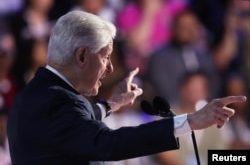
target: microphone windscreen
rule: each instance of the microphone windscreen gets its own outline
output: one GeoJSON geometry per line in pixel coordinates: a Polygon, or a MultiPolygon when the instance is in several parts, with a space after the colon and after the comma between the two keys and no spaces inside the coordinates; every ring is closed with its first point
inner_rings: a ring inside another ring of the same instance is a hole
{"type": "Polygon", "coordinates": [[[159,114],[158,111],[154,110],[152,106],[148,101],[144,100],[141,102],[141,107],[144,112],[150,115],[158,115],[159,114]]]}
{"type": "Polygon", "coordinates": [[[169,101],[167,101],[161,97],[157,96],[155,97],[154,97],[153,101],[153,105],[155,109],[160,110],[167,112],[170,112],[170,104],[167,102],[169,101]]]}

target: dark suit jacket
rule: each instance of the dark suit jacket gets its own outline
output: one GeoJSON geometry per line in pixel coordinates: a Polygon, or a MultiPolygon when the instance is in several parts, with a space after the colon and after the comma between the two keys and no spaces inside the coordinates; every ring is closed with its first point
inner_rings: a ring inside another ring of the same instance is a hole
{"type": "Polygon", "coordinates": [[[100,121],[100,110],[96,109],[94,114],[93,107],[88,100],[71,87],[55,74],[44,68],[40,68],[36,74],[35,78],[31,81],[18,97],[16,101],[8,122],[8,134],[11,156],[14,165],[88,165],[90,161],[109,161],[125,159],[137,157],[178,148],[176,140],[173,133],[173,119],[165,119],[145,124],[135,127],[124,127],[117,130],[111,130],[105,124],[100,121]]]}

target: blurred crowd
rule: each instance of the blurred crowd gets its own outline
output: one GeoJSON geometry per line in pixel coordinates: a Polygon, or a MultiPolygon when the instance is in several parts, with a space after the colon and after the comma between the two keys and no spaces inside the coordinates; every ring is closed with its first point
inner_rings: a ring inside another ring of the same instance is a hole
{"type": "MultiPolygon", "coordinates": [[[[134,81],[143,88],[144,94],[133,105],[126,107],[105,119],[105,123],[110,127],[115,129],[124,126],[132,126],[158,119],[158,117],[150,116],[142,112],[139,104],[143,99],[152,100],[154,96],[160,96],[169,101],[176,114],[189,113],[198,110],[213,98],[222,97],[228,95],[250,95],[250,0],[244,0],[107,0],[0,0],[0,6],[0,165],[11,165],[6,134],[6,123],[15,97],[33,77],[38,68],[46,65],[48,38],[55,22],[60,16],[71,10],[81,10],[93,13],[114,23],[118,29],[118,34],[114,42],[114,50],[112,54],[112,61],[115,69],[111,76],[105,80],[97,98],[88,98],[93,100],[109,98],[114,86],[132,69],[138,66],[141,71],[134,81]]],[[[230,105],[236,109],[236,115],[221,129],[214,127],[200,131],[196,131],[197,141],[202,164],[207,164],[207,149],[250,149],[250,112],[249,103],[230,105]]],[[[180,150],[160,153],[155,155],[115,162],[105,162],[105,165],[194,165],[195,157],[190,136],[180,137],[180,150]]]]}

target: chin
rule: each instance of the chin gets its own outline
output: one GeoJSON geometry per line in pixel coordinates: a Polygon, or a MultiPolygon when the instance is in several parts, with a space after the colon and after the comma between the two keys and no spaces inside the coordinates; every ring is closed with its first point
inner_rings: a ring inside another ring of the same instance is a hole
{"type": "Polygon", "coordinates": [[[98,90],[97,92],[94,92],[90,95],[93,96],[97,96],[98,94],[98,90]]]}
{"type": "Polygon", "coordinates": [[[96,96],[98,94],[99,90],[98,88],[94,88],[90,89],[91,90],[81,92],[82,95],[87,96],[96,96]]]}
{"type": "Polygon", "coordinates": [[[90,96],[94,96],[98,95],[99,89],[99,87],[94,87],[96,88],[91,89],[90,94],[90,96]]]}

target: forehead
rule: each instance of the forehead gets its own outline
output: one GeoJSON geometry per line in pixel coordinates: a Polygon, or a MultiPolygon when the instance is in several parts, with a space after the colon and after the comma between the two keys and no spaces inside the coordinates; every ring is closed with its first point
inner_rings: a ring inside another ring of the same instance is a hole
{"type": "Polygon", "coordinates": [[[113,42],[110,42],[107,46],[103,47],[100,51],[101,54],[111,54],[113,50],[113,42]]]}

